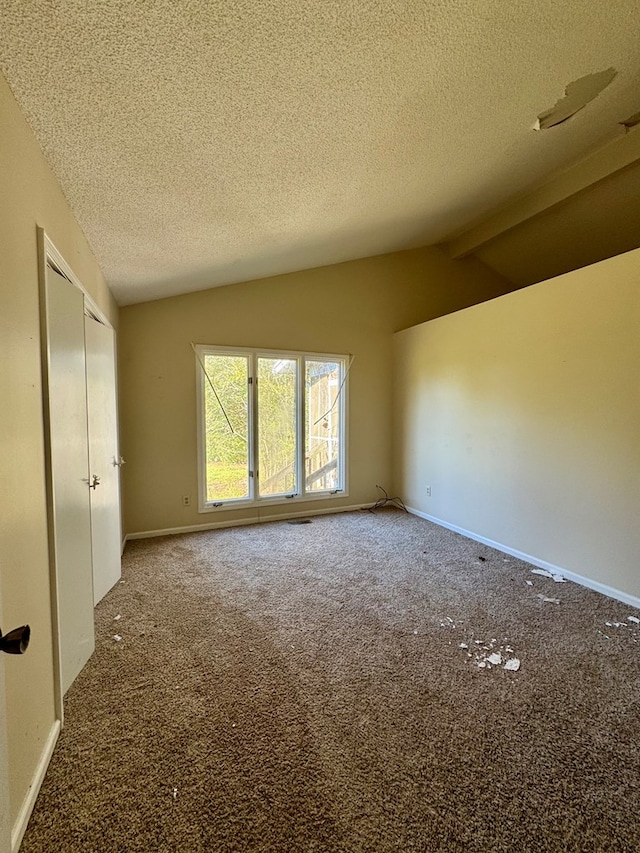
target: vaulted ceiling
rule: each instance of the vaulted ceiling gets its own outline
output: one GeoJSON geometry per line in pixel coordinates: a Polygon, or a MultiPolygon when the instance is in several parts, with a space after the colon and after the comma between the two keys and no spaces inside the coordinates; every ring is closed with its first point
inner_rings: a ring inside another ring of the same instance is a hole
{"type": "MultiPolygon", "coordinates": [[[[588,216],[595,215],[583,192],[621,175],[620,188],[603,196],[620,204],[629,170],[640,162],[640,143],[630,147],[626,137],[640,134],[621,125],[640,109],[640,4],[635,0],[509,0],[216,0],[148,0],[4,0],[0,9],[0,67],[51,165],[118,301],[124,304],[443,241],[454,256],[473,251],[522,284],[508,263],[532,242],[518,233],[529,198],[541,198],[541,188],[562,185],[565,175],[604,152],[627,150],[616,165],[593,181],[575,180],[572,193],[556,192],[535,207],[534,218],[564,209],[574,195],[588,216]],[[596,80],[606,87],[570,119],[547,129],[534,129],[560,100],[560,112],[596,80]],[[478,238],[478,225],[502,215],[504,225],[478,238]],[[507,245],[496,261],[495,240],[507,232],[507,245]]],[[[632,227],[626,243],[640,240],[632,227]]]]}

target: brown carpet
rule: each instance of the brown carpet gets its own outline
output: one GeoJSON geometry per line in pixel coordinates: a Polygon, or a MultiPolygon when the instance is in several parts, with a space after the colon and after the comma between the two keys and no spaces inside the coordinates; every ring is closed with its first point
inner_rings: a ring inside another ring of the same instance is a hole
{"type": "Polygon", "coordinates": [[[323,516],[301,526],[283,522],[128,543],[122,581],[96,609],[97,651],[67,696],[65,726],[23,843],[22,853],[160,851],[423,851],[601,852],[640,850],[640,624],[626,618],[640,613],[572,583],[559,583],[531,572],[533,567],[399,511],[323,516]],[[516,657],[522,664],[517,672],[503,668],[516,657]]]}

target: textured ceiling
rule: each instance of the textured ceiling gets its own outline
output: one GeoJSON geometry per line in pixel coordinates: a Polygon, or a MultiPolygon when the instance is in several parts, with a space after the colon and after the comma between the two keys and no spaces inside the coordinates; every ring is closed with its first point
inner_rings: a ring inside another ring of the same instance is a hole
{"type": "Polygon", "coordinates": [[[182,0],[3,0],[0,10],[0,66],[48,158],[119,302],[123,304],[440,241],[607,141],[640,106],[640,4],[635,0],[509,0],[236,0],[209,2],[182,0]],[[533,131],[537,116],[555,105],[571,81],[613,67],[618,74],[607,89],[571,119],[550,130],[533,131]]]}

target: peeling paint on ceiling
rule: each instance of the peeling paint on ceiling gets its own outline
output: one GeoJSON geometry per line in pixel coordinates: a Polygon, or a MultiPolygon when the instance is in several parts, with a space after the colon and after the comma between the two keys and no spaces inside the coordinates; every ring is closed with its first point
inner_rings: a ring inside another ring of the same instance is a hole
{"type": "Polygon", "coordinates": [[[640,112],[638,112],[619,123],[628,130],[640,125],[640,112]]]}
{"type": "Polygon", "coordinates": [[[610,68],[603,71],[583,76],[566,87],[564,96],[556,102],[554,106],[539,115],[536,124],[535,130],[547,129],[557,126],[572,117],[592,101],[612,82],[616,75],[615,68],[610,68]]]}

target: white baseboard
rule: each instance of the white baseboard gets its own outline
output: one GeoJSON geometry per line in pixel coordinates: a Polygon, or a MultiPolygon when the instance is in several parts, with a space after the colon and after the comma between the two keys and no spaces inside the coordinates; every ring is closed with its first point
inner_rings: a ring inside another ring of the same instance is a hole
{"type": "Polygon", "coordinates": [[[554,574],[559,574],[571,581],[635,608],[640,609],[640,597],[630,594],[576,573],[529,554],[522,552],[473,532],[452,524],[411,507],[407,506],[407,510],[412,514],[478,542],[522,560],[535,566],[546,570],[554,574]]]}
{"type": "Polygon", "coordinates": [[[125,541],[170,535],[204,531],[223,528],[228,528],[277,521],[281,521],[301,517],[308,517],[354,511],[368,508],[372,504],[366,505],[359,504],[347,506],[327,508],[281,514],[262,515],[246,519],[212,522],[204,524],[137,532],[126,534],[125,541]]]}
{"type": "Polygon", "coordinates": [[[61,727],[60,721],[56,720],[52,727],[35,770],[32,780],[17,817],[11,833],[11,847],[12,853],[18,853],[24,835],[39,792],[60,733],[61,727]]]}

